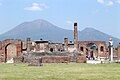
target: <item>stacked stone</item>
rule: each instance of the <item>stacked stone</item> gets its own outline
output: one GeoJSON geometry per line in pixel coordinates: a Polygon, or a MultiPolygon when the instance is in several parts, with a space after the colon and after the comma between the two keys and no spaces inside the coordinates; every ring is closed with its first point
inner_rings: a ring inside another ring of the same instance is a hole
{"type": "Polygon", "coordinates": [[[76,60],[77,63],[86,63],[86,56],[82,55],[83,56],[78,56],[76,60]]]}
{"type": "Polygon", "coordinates": [[[70,57],[68,56],[44,56],[43,59],[43,63],[64,63],[68,62],[69,64],[70,60],[70,57]]]}

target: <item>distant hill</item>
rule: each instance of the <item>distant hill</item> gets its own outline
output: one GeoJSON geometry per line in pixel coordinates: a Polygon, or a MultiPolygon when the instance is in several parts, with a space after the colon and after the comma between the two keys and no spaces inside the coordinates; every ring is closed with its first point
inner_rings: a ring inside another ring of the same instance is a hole
{"type": "Polygon", "coordinates": [[[120,43],[120,39],[117,38],[102,32],[97,30],[93,28],[85,28],[85,29],[79,32],[79,39],[81,40],[85,40],[92,41],[90,40],[94,41],[98,40],[99,41],[106,41],[108,43],[110,37],[112,37],[114,42],[114,46],[118,45],[120,43]]]}
{"type": "MultiPolygon", "coordinates": [[[[25,22],[17,26],[11,30],[5,33],[0,35],[0,40],[9,39],[9,38],[18,39],[25,39],[29,37],[33,39],[33,40],[37,40],[43,38],[41,39],[48,40],[49,40],[57,42],[62,42],[65,37],[67,37],[70,39],[68,40],[73,40],[73,31],[71,30],[63,29],[54,25],[47,21],[40,19],[39,20],[35,20],[30,22],[25,22]]],[[[108,42],[110,35],[104,33],[92,28],[86,28],[83,30],[78,32],[79,36],[79,40],[100,40],[108,42]]],[[[120,41],[120,39],[113,37],[113,40],[116,46],[120,41]]]]}

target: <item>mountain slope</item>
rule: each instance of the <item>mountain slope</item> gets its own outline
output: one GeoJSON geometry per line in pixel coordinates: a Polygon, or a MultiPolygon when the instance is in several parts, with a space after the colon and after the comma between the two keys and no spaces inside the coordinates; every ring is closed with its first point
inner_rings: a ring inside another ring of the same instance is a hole
{"type": "Polygon", "coordinates": [[[79,33],[79,39],[82,40],[92,40],[96,41],[96,40],[100,41],[104,41],[108,42],[110,37],[112,37],[114,42],[114,44],[115,46],[119,44],[120,43],[120,39],[114,37],[110,35],[104,33],[93,28],[86,28],[80,32],[79,33]]]}
{"type": "MultiPolygon", "coordinates": [[[[29,37],[35,40],[38,39],[42,39],[40,38],[47,40],[49,40],[57,42],[62,42],[65,37],[67,37],[70,39],[68,40],[73,40],[73,32],[72,30],[68,30],[60,28],[52,24],[47,21],[40,19],[39,20],[35,20],[30,22],[25,22],[17,26],[11,30],[1,35],[0,36],[0,40],[2,40],[7,38],[22,39],[27,39],[25,38],[29,37]]],[[[83,30],[78,32],[79,36],[79,40],[100,40],[108,42],[110,35],[106,34],[92,28],[86,28],[83,30]]],[[[116,38],[113,37],[113,40],[116,46],[120,41],[120,39],[116,38]]]]}
{"type": "Polygon", "coordinates": [[[13,29],[1,35],[0,39],[11,38],[15,38],[26,39],[27,37],[31,37],[33,39],[39,39],[41,38],[49,40],[61,41],[61,40],[65,38],[63,37],[69,37],[69,34],[73,34],[71,32],[73,31],[69,30],[66,30],[53,25],[53,24],[50,23],[44,20],[38,19],[40,20],[36,20],[31,22],[26,22],[19,25],[13,29]]]}

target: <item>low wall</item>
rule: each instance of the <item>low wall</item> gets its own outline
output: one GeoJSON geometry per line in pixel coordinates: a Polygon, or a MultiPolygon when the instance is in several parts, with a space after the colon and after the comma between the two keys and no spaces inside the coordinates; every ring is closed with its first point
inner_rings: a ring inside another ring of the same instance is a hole
{"type": "Polygon", "coordinates": [[[45,63],[67,63],[65,62],[69,63],[70,61],[70,57],[68,56],[46,56],[42,57],[42,62],[45,63]]]}
{"type": "Polygon", "coordinates": [[[86,63],[86,58],[83,54],[83,56],[78,56],[76,60],[76,63],[86,63]]]}
{"type": "MultiPolygon", "coordinates": [[[[17,58],[14,58],[14,62],[17,63],[29,63],[35,65],[37,65],[39,62],[40,61],[40,63],[70,63],[71,61],[71,57],[69,56],[40,56],[38,57],[34,57],[27,59],[26,59],[22,57],[20,58],[21,57],[17,58]],[[39,60],[40,58],[41,60],[39,60]]],[[[80,63],[85,63],[86,61],[86,57],[84,56],[77,56],[76,60],[75,61],[75,62],[80,63]]]]}
{"type": "Polygon", "coordinates": [[[14,62],[15,63],[25,63],[25,61],[23,57],[15,57],[13,58],[14,62]]]}

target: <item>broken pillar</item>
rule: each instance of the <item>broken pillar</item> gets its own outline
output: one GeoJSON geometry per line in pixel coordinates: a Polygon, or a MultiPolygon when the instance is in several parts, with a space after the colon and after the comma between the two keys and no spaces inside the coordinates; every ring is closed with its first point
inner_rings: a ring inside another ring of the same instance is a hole
{"type": "Polygon", "coordinates": [[[30,38],[27,38],[26,47],[27,45],[27,52],[30,52],[31,51],[32,43],[30,38]]]}
{"type": "Polygon", "coordinates": [[[75,21],[74,26],[74,47],[77,51],[78,49],[78,32],[77,27],[77,23],[75,21]]]}
{"type": "Polygon", "coordinates": [[[68,38],[64,38],[64,41],[65,51],[68,51],[68,38]]]}

